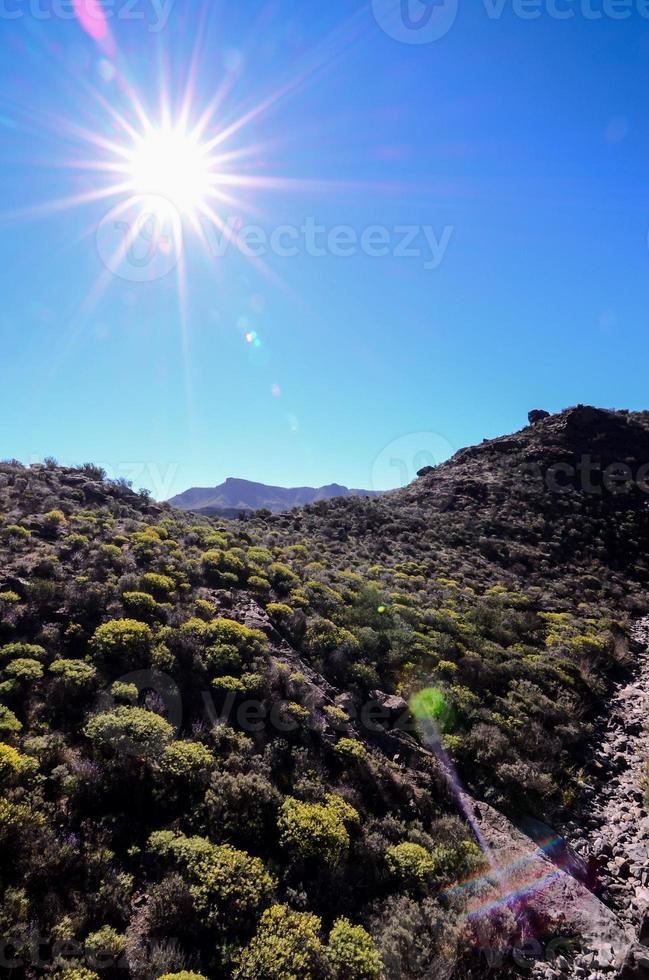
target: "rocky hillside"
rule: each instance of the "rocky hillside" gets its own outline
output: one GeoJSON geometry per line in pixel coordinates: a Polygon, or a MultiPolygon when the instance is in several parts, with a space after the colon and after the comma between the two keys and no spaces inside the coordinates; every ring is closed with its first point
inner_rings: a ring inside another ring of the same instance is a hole
{"type": "Polygon", "coordinates": [[[373,497],[379,495],[375,492],[353,489],[335,484],[315,488],[307,487],[286,488],[271,486],[240,479],[228,478],[223,484],[212,488],[192,488],[171,498],[169,502],[174,507],[210,516],[225,516],[234,517],[253,510],[264,509],[274,513],[287,511],[293,508],[318,501],[348,497],[373,497]]]}
{"type": "Polygon", "coordinates": [[[335,531],[359,541],[366,551],[379,555],[393,551],[395,538],[416,548],[443,571],[450,561],[456,570],[466,568],[469,579],[482,578],[486,583],[501,574],[511,583],[541,583],[557,594],[570,593],[573,578],[590,595],[611,594],[617,601],[628,599],[629,580],[641,589],[647,584],[648,568],[645,549],[649,527],[649,413],[615,412],[580,406],[532,424],[517,433],[459,451],[448,463],[422,471],[421,477],[405,489],[388,494],[376,501],[348,501],[334,508],[308,508],[284,520],[282,526],[331,538],[335,531]]]}
{"type": "Polygon", "coordinates": [[[2,930],[20,975],[82,980],[161,977],[186,971],[208,978],[329,980],[486,977],[489,957],[502,977],[516,969],[515,949],[527,941],[568,943],[568,958],[588,937],[584,917],[566,915],[593,902],[617,937],[617,913],[601,902],[599,875],[543,841],[543,829],[576,826],[590,806],[602,719],[615,690],[632,673],[641,647],[630,626],[646,611],[647,494],[641,469],[649,458],[648,417],[579,407],[466,451],[401,490],[378,498],[324,501],[290,513],[227,521],[183,513],[109,481],[95,468],[0,463],[0,870],[2,930]],[[520,878],[527,867],[559,883],[566,900],[539,902],[538,876],[520,878]]]}

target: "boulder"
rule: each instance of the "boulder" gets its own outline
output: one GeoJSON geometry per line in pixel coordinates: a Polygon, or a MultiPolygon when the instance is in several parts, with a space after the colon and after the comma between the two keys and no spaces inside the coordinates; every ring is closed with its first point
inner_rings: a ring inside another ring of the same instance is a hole
{"type": "Polygon", "coordinates": [[[347,692],[344,692],[336,696],[335,701],[335,705],[343,710],[351,717],[353,717],[355,713],[355,703],[351,694],[347,692]]]}
{"type": "Polygon", "coordinates": [[[649,909],[646,909],[639,929],[638,939],[641,945],[645,945],[649,944],[649,909]]]}
{"type": "Polygon", "coordinates": [[[14,591],[22,597],[26,596],[29,585],[29,580],[27,579],[14,576],[5,576],[0,581],[0,591],[14,591]]]}
{"type": "Polygon", "coordinates": [[[619,975],[619,980],[649,980],[649,949],[639,944],[634,944],[629,949],[619,975]]]}
{"type": "Polygon", "coordinates": [[[269,618],[267,613],[259,606],[255,603],[251,602],[247,607],[241,610],[241,619],[244,625],[248,628],[260,631],[270,636],[274,636],[276,633],[275,629],[269,618]]]}
{"type": "Polygon", "coordinates": [[[97,482],[83,481],[82,488],[86,502],[90,504],[103,504],[109,499],[109,494],[107,485],[103,483],[97,482]]]}
{"type": "MultiPolygon", "coordinates": [[[[517,900],[521,912],[531,913],[532,917],[568,934],[577,933],[581,938],[584,952],[590,954],[611,956],[616,968],[621,967],[634,935],[610,908],[605,905],[587,888],[564,870],[567,865],[560,851],[550,859],[547,847],[540,847],[526,834],[512,824],[505,816],[484,803],[471,800],[467,797],[465,803],[475,816],[484,843],[488,848],[495,867],[492,902],[501,902],[511,908],[513,896],[521,896],[517,900]]],[[[481,901],[488,904],[490,896],[482,895],[481,901]]],[[[642,980],[645,974],[637,974],[637,980],[642,980]]],[[[636,980],[636,976],[630,974],[628,980],[636,980]]]]}
{"type": "Polygon", "coordinates": [[[529,412],[528,417],[529,424],[533,425],[541,421],[546,418],[550,417],[550,413],[544,410],[537,409],[529,412]]]}
{"type": "Polygon", "coordinates": [[[376,703],[390,715],[391,719],[396,720],[404,716],[409,714],[409,707],[407,702],[401,697],[397,695],[390,695],[385,692],[379,690],[375,690],[370,693],[370,700],[376,703]]]}

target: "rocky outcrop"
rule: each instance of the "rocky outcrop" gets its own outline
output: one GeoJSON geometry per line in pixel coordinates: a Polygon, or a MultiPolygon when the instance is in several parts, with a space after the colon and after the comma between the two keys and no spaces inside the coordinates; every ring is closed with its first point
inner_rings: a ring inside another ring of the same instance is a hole
{"type": "Polygon", "coordinates": [[[636,664],[633,679],[620,683],[611,701],[606,718],[597,734],[599,746],[590,767],[592,783],[586,791],[585,816],[560,828],[558,833],[534,820],[527,821],[524,830],[487,805],[466,799],[492,861],[493,872],[485,877],[475,902],[467,908],[469,917],[482,914],[483,909],[506,907],[522,918],[544,923],[550,936],[578,937],[577,955],[568,955],[542,942],[536,944],[536,962],[531,973],[536,980],[649,980],[649,818],[642,787],[649,750],[649,620],[644,620],[635,627],[636,664]]]}
{"type": "Polygon", "coordinates": [[[649,904],[649,813],[646,807],[642,787],[645,765],[649,757],[649,733],[646,728],[649,717],[649,653],[646,648],[649,636],[645,622],[636,628],[636,639],[642,637],[645,645],[638,655],[638,673],[635,679],[619,688],[613,700],[599,750],[591,766],[594,782],[589,791],[589,811],[583,828],[570,823],[565,830],[572,837],[578,853],[596,860],[604,898],[618,913],[623,921],[640,932],[649,904]]]}
{"type": "Polygon", "coordinates": [[[519,921],[525,918],[543,924],[544,934],[536,936],[539,958],[533,974],[537,977],[603,977],[622,968],[634,933],[612,909],[608,907],[571,873],[573,869],[568,848],[560,847],[561,840],[552,835],[542,842],[536,841],[516,827],[503,815],[484,803],[473,803],[473,810],[480,832],[491,854],[494,868],[480,891],[477,907],[469,905],[468,917],[481,916],[485,910],[504,908],[511,910],[519,921]],[[576,935],[584,951],[571,964],[562,951],[576,935]],[[547,937],[555,941],[550,961],[544,959],[547,937]]]}
{"type": "Polygon", "coordinates": [[[649,980],[649,949],[641,945],[633,945],[628,952],[627,956],[620,975],[620,980],[649,980]]]}
{"type": "Polygon", "coordinates": [[[537,409],[529,412],[528,415],[528,420],[530,425],[533,425],[545,419],[550,417],[550,413],[544,410],[537,409]]]}
{"type": "MultiPolygon", "coordinates": [[[[585,819],[581,824],[570,823],[563,829],[575,851],[595,867],[602,900],[616,915],[624,928],[638,940],[627,952],[619,977],[623,980],[649,980],[649,950],[642,944],[649,943],[649,816],[642,787],[646,763],[649,758],[649,732],[646,727],[649,715],[649,620],[644,620],[635,626],[634,635],[637,646],[635,678],[629,682],[620,684],[612,700],[605,725],[601,732],[601,743],[591,766],[593,783],[588,792],[589,801],[585,819]]],[[[594,976],[611,976],[611,970],[594,976]]]]}

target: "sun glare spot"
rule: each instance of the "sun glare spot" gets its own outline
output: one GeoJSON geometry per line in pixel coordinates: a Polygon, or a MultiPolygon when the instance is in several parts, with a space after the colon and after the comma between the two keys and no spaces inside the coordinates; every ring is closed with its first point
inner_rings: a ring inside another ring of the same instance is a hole
{"type": "Polygon", "coordinates": [[[175,207],[181,215],[191,217],[204,208],[211,194],[214,176],[207,150],[194,136],[179,127],[164,129],[152,130],[137,138],[128,156],[128,180],[130,191],[137,197],[162,198],[175,207]]]}
{"type": "Polygon", "coordinates": [[[82,27],[90,37],[97,41],[101,41],[106,39],[108,35],[108,24],[101,3],[97,0],[73,0],[73,10],[79,22],[82,27]]]}

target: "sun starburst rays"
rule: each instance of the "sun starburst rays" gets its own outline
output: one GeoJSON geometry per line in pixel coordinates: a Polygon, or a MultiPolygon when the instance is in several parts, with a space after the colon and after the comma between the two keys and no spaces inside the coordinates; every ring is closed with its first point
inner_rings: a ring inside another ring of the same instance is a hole
{"type": "Polygon", "coordinates": [[[211,69],[203,73],[211,5],[200,3],[201,16],[189,56],[182,65],[161,36],[153,54],[152,89],[133,83],[126,72],[124,52],[102,53],[110,59],[110,93],[81,75],[73,77],[79,103],[66,119],[55,108],[35,110],[41,131],[55,133],[62,151],[32,164],[45,167],[58,195],[0,215],[2,224],[83,209],[88,217],[74,241],[94,238],[96,251],[103,264],[95,282],[89,284],[78,314],[83,319],[115,280],[156,283],[174,269],[183,331],[188,323],[189,277],[201,253],[220,282],[227,283],[235,253],[258,274],[284,292],[292,292],[274,269],[274,262],[255,255],[245,242],[245,220],[252,218],[261,225],[268,219],[267,194],[316,193],[355,189],[353,182],[309,179],[277,173],[278,148],[294,135],[268,125],[268,117],[284,99],[305,89],[311,79],[329,67],[363,29],[357,16],[334,30],[328,40],[300,58],[274,88],[254,95],[242,82],[241,67],[255,55],[256,28],[230,64],[225,56],[220,76],[208,89],[205,75],[213,77],[211,69]]]}
{"type": "MultiPolygon", "coordinates": [[[[124,70],[125,60],[117,51],[110,55],[111,96],[86,77],[74,78],[80,96],[79,111],[64,120],[50,112],[42,127],[55,132],[68,151],[42,162],[54,174],[66,170],[77,190],[0,216],[0,221],[34,218],[68,209],[95,206],[95,231],[114,216],[117,203],[122,214],[129,215],[134,230],[146,227],[145,217],[153,213],[166,219],[171,214],[182,231],[174,245],[185,248],[189,240],[184,230],[208,249],[216,232],[251,262],[249,251],[242,247],[231,227],[250,215],[263,221],[260,199],[268,192],[329,192],[335,185],[331,182],[280,176],[269,161],[283,140],[279,131],[263,140],[246,138],[283,100],[305,88],[313,78],[334,64],[339,56],[363,33],[362,18],[356,15],[336,27],[323,42],[301,56],[275,87],[254,97],[241,83],[241,68],[254,52],[261,25],[253,23],[249,37],[241,44],[241,58],[229,64],[225,57],[220,77],[207,89],[203,67],[212,18],[212,4],[201,3],[193,43],[183,67],[161,37],[152,54],[155,85],[146,101],[140,84],[134,84],[124,70]],[[102,205],[107,213],[96,213],[102,205]]],[[[221,250],[211,255],[215,268],[223,264],[221,250]]],[[[266,277],[269,271],[261,260],[253,263],[266,277]]],[[[346,183],[335,181],[336,191],[346,183]]],[[[181,266],[187,268],[187,255],[181,266]]]]}
{"type": "MultiPolygon", "coordinates": [[[[147,113],[136,98],[130,122],[113,112],[116,131],[109,137],[97,133],[77,131],[86,147],[95,149],[95,153],[66,161],[71,170],[85,170],[96,175],[103,185],[97,192],[103,199],[118,198],[135,217],[136,227],[142,228],[141,212],[154,212],[162,219],[173,213],[188,230],[208,249],[215,233],[229,237],[231,230],[229,220],[233,214],[259,217],[261,212],[252,198],[256,190],[299,188],[301,181],[285,178],[275,186],[271,177],[252,173],[251,166],[267,149],[263,143],[228,146],[228,142],[265,108],[261,105],[219,129],[214,124],[213,115],[222,100],[216,98],[195,122],[191,123],[193,95],[191,91],[183,95],[180,112],[175,116],[169,101],[165,97],[155,118],[147,113]]],[[[72,206],[76,199],[68,197],[63,206],[72,206]]],[[[79,194],[76,200],[82,205],[85,195],[79,194]]],[[[235,236],[228,244],[239,245],[235,236]]],[[[174,244],[181,248],[181,236],[174,244]]]]}

